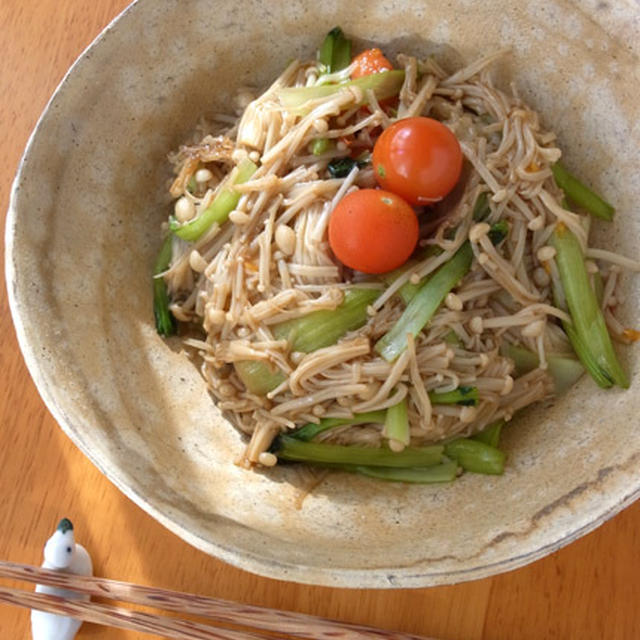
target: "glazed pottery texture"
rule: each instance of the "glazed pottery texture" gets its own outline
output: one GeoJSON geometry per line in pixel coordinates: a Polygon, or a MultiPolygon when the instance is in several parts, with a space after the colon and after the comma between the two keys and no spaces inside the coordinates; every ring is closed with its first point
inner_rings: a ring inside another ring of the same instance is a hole
{"type": "MultiPolygon", "coordinates": [[[[589,531],[636,498],[640,489],[640,401],[637,346],[620,350],[633,382],[630,390],[601,391],[586,375],[563,399],[525,412],[506,431],[507,470],[503,478],[468,474],[449,486],[414,486],[386,484],[344,474],[331,475],[302,501],[306,484],[295,470],[283,467],[267,472],[249,472],[233,464],[245,446],[239,433],[220,415],[196,367],[181,353],[179,340],[164,341],[154,331],[150,273],[161,240],[160,225],[169,212],[167,151],[175,149],[195,127],[200,116],[229,109],[234,91],[241,85],[266,86],[293,57],[312,57],[325,32],[338,23],[361,47],[375,42],[391,56],[400,51],[433,56],[450,70],[498,48],[510,46],[513,54],[495,67],[494,76],[503,87],[513,80],[522,96],[539,111],[546,126],[556,131],[568,166],[618,207],[614,224],[597,224],[594,243],[638,258],[640,174],[640,10],[636,3],[573,3],[565,0],[537,3],[450,1],[299,2],[139,0],[105,31],[72,68],[46,110],[28,146],[16,180],[7,225],[7,272],[13,316],[27,364],[45,402],[66,433],[119,488],[166,526],[197,548],[261,575],[310,583],[354,587],[418,587],[478,578],[520,566],[554,550],[589,531]]],[[[640,279],[626,278],[621,318],[627,326],[636,325],[640,279]]]]}

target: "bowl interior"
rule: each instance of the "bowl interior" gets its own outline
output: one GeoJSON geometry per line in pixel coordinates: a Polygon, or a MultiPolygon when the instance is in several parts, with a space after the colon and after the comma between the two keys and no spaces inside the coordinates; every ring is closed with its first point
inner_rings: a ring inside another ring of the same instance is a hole
{"type": "MultiPolygon", "coordinates": [[[[232,463],[244,447],[240,435],[219,415],[195,366],[181,353],[178,340],[165,342],[156,335],[151,310],[150,272],[168,209],[166,154],[188,136],[202,115],[228,110],[231,97],[240,85],[265,86],[294,57],[310,57],[327,30],[338,23],[360,43],[379,43],[390,53],[401,51],[434,55],[450,69],[501,46],[510,46],[514,52],[493,72],[500,85],[514,80],[521,95],[541,112],[544,123],[557,132],[569,166],[618,205],[615,223],[597,228],[600,244],[636,258],[640,219],[634,208],[640,200],[638,38],[638,10],[631,5],[583,10],[563,1],[524,5],[507,1],[428,3],[421,2],[313,3],[296,1],[228,3],[197,0],[187,3],[139,0],[82,56],[55,95],[32,138],[16,180],[7,227],[7,274],[13,313],[22,350],[44,400],[65,431],[112,481],[165,525],[199,548],[256,573],[304,582],[355,587],[422,586],[476,578],[521,565],[555,549],[596,526],[636,497],[640,484],[639,382],[636,375],[638,348],[623,351],[633,382],[630,391],[600,391],[586,377],[564,398],[517,418],[504,437],[510,461],[504,478],[467,475],[450,486],[394,486],[336,473],[307,495],[308,477],[281,467],[267,474],[246,472],[232,463]]],[[[622,318],[631,325],[639,303],[638,282],[628,278],[622,318]]]]}

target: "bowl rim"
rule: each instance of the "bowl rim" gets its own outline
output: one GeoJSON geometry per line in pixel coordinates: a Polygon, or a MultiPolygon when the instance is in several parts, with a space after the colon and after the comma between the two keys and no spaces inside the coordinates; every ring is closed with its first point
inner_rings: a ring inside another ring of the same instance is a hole
{"type": "Polygon", "coordinates": [[[116,466],[112,468],[102,464],[62,407],[57,404],[46,375],[41,369],[38,355],[28,340],[15,278],[17,260],[14,254],[15,229],[18,217],[18,201],[20,186],[31,150],[45,125],[52,106],[66,87],[75,70],[116,26],[124,17],[148,0],[134,0],[112,19],[80,54],[66,72],[46,104],[29,137],[19,163],[11,188],[5,224],[5,282],[10,310],[19,346],[31,377],[42,400],[60,428],[103,475],[126,496],[163,526],[192,546],[233,566],[263,577],[311,585],[348,588],[419,588],[451,584],[485,578],[522,567],[560,549],[595,529],[640,498],[640,484],[583,526],[570,530],[563,536],[517,556],[458,570],[434,571],[407,568],[369,569],[332,568],[296,563],[285,563],[234,547],[213,542],[194,533],[176,517],[169,515],[129,485],[116,466]]]}

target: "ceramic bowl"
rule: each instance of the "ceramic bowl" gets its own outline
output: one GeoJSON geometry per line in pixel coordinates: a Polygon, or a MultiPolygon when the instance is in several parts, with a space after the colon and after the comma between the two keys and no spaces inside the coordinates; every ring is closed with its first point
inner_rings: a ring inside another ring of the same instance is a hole
{"type": "MultiPolygon", "coordinates": [[[[390,54],[401,50],[432,55],[450,69],[499,47],[510,46],[514,54],[494,70],[503,86],[511,81],[557,133],[569,166],[618,205],[614,224],[598,226],[599,242],[637,258],[640,192],[640,73],[640,12],[634,3],[580,5],[561,0],[539,3],[448,1],[300,2],[139,0],[114,21],[76,62],[47,107],[27,147],[14,185],[7,225],[7,275],[11,307],[21,348],[41,395],[64,431],[107,477],[146,511],[189,543],[232,564],[266,576],[316,584],[353,587],[418,587],[480,578],[528,563],[585,534],[634,500],[640,489],[640,456],[638,348],[624,349],[624,360],[633,378],[630,391],[600,391],[587,377],[554,405],[526,412],[504,435],[509,464],[503,478],[468,474],[448,487],[391,485],[336,473],[305,497],[299,475],[283,466],[268,474],[248,472],[232,464],[244,445],[238,432],[221,417],[193,363],[155,333],[151,309],[150,271],[160,242],[159,225],[167,215],[166,182],[170,171],[165,156],[192,132],[201,115],[226,109],[238,85],[264,86],[294,57],[311,57],[326,31],[338,23],[361,44],[378,42],[390,54]]],[[[636,320],[640,280],[628,278],[621,316],[631,326],[636,320]]]]}

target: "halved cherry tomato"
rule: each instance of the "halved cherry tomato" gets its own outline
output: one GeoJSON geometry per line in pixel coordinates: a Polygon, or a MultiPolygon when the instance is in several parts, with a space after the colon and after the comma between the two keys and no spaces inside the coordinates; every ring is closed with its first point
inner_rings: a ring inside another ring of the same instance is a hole
{"type": "Polygon", "coordinates": [[[353,62],[355,64],[350,77],[354,79],[388,70],[392,70],[393,66],[378,48],[373,48],[364,51],[354,58],[353,62]]]}
{"type": "Polygon", "coordinates": [[[329,240],[331,248],[338,259],[346,265],[356,270],[371,274],[384,273],[403,265],[414,250],[418,239],[419,227],[416,214],[407,202],[395,194],[377,189],[360,189],[349,194],[342,198],[332,213],[329,224],[329,240]]]}
{"type": "Polygon", "coordinates": [[[381,187],[399,195],[413,205],[424,205],[440,200],[454,188],[460,176],[463,158],[459,143],[454,134],[442,123],[434,119],[423,117],[414,117],[397,121],[383,131],[375,144],[372,157],[375,177],[381,187]]]}

